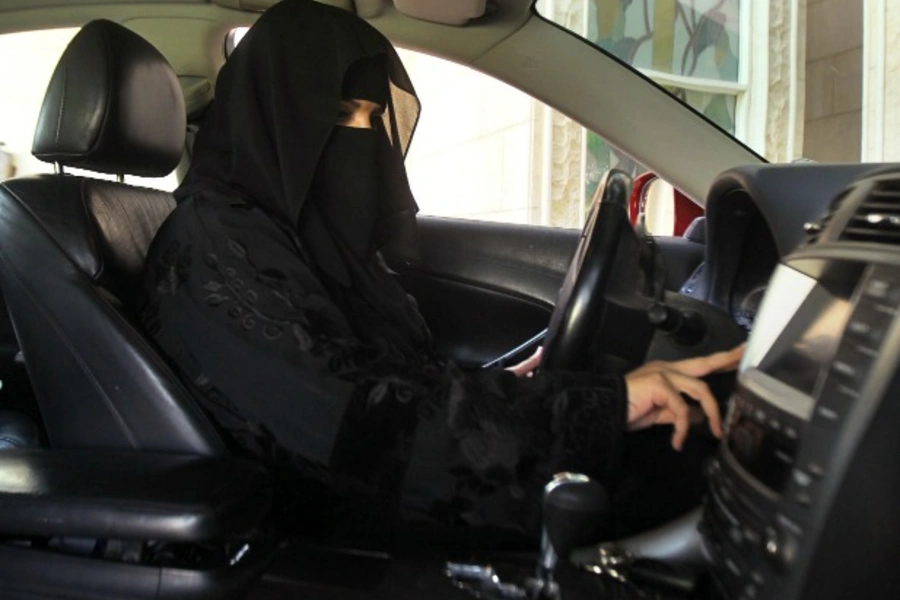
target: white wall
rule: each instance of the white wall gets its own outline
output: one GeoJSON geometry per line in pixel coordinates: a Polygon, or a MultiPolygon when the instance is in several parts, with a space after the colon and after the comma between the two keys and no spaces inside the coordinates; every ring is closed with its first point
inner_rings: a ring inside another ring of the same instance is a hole
{"type": "Polygon", "coordinates": [[[420,121],[407,158],[407,168],[412,188],[424,214],[449,215],[508,222],[527,223],[532,199],[531,170],[534,118],[534,100],[514,88],[462,66],[436,58],[402,50],[401,56],[423,106],[420,121]]]}
{"type": "Polygon", "coordinates": [[[0,140],[6,144],[6,150],[12,154],[18,175],[53,170],[50,166],[38,161],[31,156],[32,139],[39,112],[48,83],[59,57],[78,29],[64,29],[0,35],[0,85],[0,140]]]}

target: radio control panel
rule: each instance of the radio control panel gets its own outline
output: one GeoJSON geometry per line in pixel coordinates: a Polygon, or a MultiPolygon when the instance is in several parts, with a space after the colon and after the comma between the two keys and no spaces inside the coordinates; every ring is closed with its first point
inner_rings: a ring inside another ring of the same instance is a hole
{"type": "Polygon", "coordinates": [[[765,598],[801,599],[808,583],[806,579],[814,559],[812,550],[832,512],[855,446],[861,441],[867,421],[881,403],[886,383],[895,376],[896,365],[884,370],[883,347],[893,332],[900,299],[900,268],[888,265],[819,260],[779,266],[777,274],[797,308],[792,315],[779,314],[778,292],[770,287],[741,369],[727,419],[727,432],[719,453],[708,467],[709,484],[701,530],[721,594],[729,600],[753,600],[765,598]],[[768,323],[773,323],[775,331],[764,331],[768,323]]]}

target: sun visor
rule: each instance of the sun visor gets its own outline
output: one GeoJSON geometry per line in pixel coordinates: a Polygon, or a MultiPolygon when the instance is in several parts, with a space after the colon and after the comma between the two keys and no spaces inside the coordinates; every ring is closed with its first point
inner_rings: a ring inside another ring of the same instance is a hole
{"type": "Polygon", "coordinates": [[[465,25],[469,20],[480,17],[485,13],[487,0],[394,0],[394,4],[399,12],[414,18],[450,25],[465,25]]]}
{"type": "MultiPolygon", "coordinates": [[[[213,3],[222,7],[239,10],[262,12],[278,3],[279,0],[213,0],[213,3]]],[[[316,0],[322,3],[338,7],[351,12],[356,13],[353,0],[316,0]]]]}

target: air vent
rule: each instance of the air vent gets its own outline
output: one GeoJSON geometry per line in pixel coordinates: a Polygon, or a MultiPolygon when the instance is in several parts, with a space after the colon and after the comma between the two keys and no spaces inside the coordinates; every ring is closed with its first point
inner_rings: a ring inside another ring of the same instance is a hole
{"type": "Polygon", "coordinates": [[[809,222],[804,224],[804,229],[807,234],[807,244],[813,244],[818,241],[822,233],[826,228],[839,208],[844,199],[850,192],[846,191],[837,196],[830,204],[826,213],[819,221],[809,222]]]}
{"type": "Polygon", "coordinates": [[[841,235],[842,240],[896,245],[900,244],[900,180],[886,180],[877,181],[866,198],[859,206],[841,235]]]}

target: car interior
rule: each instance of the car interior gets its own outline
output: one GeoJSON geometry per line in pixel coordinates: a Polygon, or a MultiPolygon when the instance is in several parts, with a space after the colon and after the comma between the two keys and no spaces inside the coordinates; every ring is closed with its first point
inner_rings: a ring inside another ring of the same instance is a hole
{"type": "MultiPolygon", "coordinates": [[[[159,177],[188,170],[194,136],[210,103],[230,30],[250,24],[273,0],[88,1],[0,0],[0,32],[67,26],[81,26],[51,76],[35,133],[33,154],[56,171],[0,181],[0,289],[8,320],[0,320],[0,592],[3,598],[685,598],[824,600],[850,597],[893,598],[900,594],[900,517],[895,515],[900,483],[892,458],[900,452],[897,357],[900,350],[900,253],[900,170],[891,164],[770,164],[645,78],[536,15],[531,0],[328,0],[366,19],[396,44],[432,53],[491,74],[570,115],[637,157],[704,209],[682,236],[650,236],[628,210],[635,200],[630,176],[612,169],[602,183],[583,230],[517,225],[437,217],[420,217],[421,257],[409,265],[391,265],[422,309],[440,353],[469,368],[510,364],[545,343],[545,368],[577,368],[592,364],[619,373],[646,360],[674,360],[749,343],[738,374],[710,381],[729,423],[722,442],[696,431],[694,472],[684,474],[682,495],[649,485],[640,493],[611,500],[599,484],[576,474],[561,474],[544,490],[544,540],[532,548],[414,542],[390,548],[351,547],[285,535],[272,523],[273,483],[262,465],[236,457],[193,393],[143,332],[135,315],[135,291],[148,245],[175,203],[170,193],[124,183],[125,176],[159,177]],[[595,83],[559,64],[590,64],[595,83]],[[70,169],[115,175],[118,181],[68,173],[70,169]]],[[[635,461],[647,478],[673,464],[635,461]]],[[[645,436],[634,445],[639,454],[664,437],[645,436]]]]}

